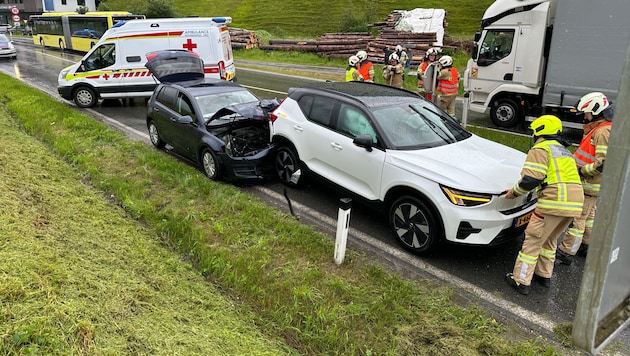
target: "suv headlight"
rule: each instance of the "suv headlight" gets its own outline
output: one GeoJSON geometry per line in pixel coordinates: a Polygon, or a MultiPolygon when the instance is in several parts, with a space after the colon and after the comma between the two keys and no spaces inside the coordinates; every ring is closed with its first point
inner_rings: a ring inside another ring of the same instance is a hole
{"type": "Polygon", "coordinates": [[[492,198],[492,194],[487,194],[467,192],[444,186],[440,186],[442,190],[451,203],[460,206],[464,206],[469,207],[481,205],[488,203],[492,198]]]}

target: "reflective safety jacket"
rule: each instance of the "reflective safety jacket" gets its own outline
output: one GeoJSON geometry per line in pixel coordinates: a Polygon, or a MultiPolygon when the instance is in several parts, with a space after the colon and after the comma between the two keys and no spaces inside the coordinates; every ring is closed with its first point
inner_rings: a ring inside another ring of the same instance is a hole
{"type": "Polygon", "coordinates": [[[612,122],[608,121],[604,121],[595,127],[583,137],[579,146],[574,155],[578,166],[583,176],[583,186],[585,194],[591,196],[598,196],[600,190],[602,175],[601,167],[605,159],[607,153],[608,143],[612,122]]]}
{"type": "Polygon", "coordinates": [[[349,67],[346,71],[346,81],[363,81],[363,77],[358,70],[354,67],[349,67]]]}
{"type": "MultiPolygon", "coordinates": [[[[540,184],[535,188],[538,193],[538,200],[536,210],[542,214],[561,216],[580,217],[584,198],[584,194],[574,158],[570,151],[556,140],[547,140],[540,138],[528,153],[520,176],[539,180],[540,184]]],[[[516,195],[525,195],[529,191],[521,186],[523,178],[514,186],[513,190],[516,195]]]]}
{"type": "Polygon", "coordinates": [[[373,82],[374,76],[374,72],[373,63],[369,61],[359,62],[359,66],[358,70],[364,79],[364,81],[373,82]]]}
{"type": "Polygon", "coordinates": [[[424,74],[430,62],[428,61],[423,61],[419,67],[417,72],[418,82],[418,87],[420,88],[424,86],[424,82],[423,82],[425,74],[424,74]]]}
{"type": "Polygon", "coordinates": [[[451,67],[442,69],[439,76],[436,91],[437,93],[443,95],[457,95],[459,86],[458,73],[456,68],[451,67]],[[450,71],[450,77],[448,74],[450,71]]]}

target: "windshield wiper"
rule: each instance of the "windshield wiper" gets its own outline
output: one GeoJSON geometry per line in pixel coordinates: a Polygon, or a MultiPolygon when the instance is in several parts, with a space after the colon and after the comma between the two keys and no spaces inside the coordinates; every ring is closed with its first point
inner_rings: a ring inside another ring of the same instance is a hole
{"type": "Polygon", "coordinates": [[[408,106],[419,115],[422,119],[431,129],[431,130],[443,140],[449,143],[453,143],[457,140],[440,126],[436,125],[433,121],[426,117],[417,109],[412,105],[408,106]]]}

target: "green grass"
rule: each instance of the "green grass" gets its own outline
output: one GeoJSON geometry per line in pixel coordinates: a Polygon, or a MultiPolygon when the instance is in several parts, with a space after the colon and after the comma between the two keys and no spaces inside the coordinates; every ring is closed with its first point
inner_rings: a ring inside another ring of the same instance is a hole
{"type": "Polygon", "coordinates": [[[452,301],[453,291],[428,280],[408,280],[376,263],[374,257],[349,250],[341,267],[333,263],[334,242],[328,237],[229,185],[209,181],[200,171],[142,143],[135,142],[77,111],[0,73],[0,138],[3,148],[0,154],[3,205],[0,209],[0,354],[244,354],[427,355],[488,355],[557,354],[554,344],[495,321],[476,305],[462,307],[452,301]]]}
{"type": "MultiPolygon", "coordinates": [[[[330,32],[369,31],[368,25],[385,20],[393,10],[411,10],[418,7],[444,9],[447,13],[446,19],[447,25],[445,29],[447,34],[458,39],[472,39],[473,33],[479,29],[483,12],[494,0],[471,1],[467,0],[427,0],[420,2],[412,0],[381,0],[377,1],[367,0],[336,1],[318,0],[297,0],[289,2],[265,0],[214,1],[210,7],[207,2],[186,0],[172,0],[175,10],[179,16],[231,16],[233,20],[232,26],[255,30],[265,30],[277,38],[314,38],[330,32]]],[[[106,0],[107,6],[111,9],[126,10],[137,6],[136,2],[121,0],[106,0]]]]}

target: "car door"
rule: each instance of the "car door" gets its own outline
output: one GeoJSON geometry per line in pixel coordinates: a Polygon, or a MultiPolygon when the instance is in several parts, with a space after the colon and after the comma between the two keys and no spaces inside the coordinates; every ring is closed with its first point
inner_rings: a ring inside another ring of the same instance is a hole
{"type": "Polygon", "coordinates": [[[193,160],[197,161],[197,151],[203,136],[206,130],[201,118],[194,111],[191,99],[181,91],[177,93],[174,110],[176,113],[177,120],[174,122],[172,130],[172,146],[176,148],[179,153],[193,160]],[[190,117],[192,121],[185,119],[185,117],[190,117]]]}
{"type": "Polygon", "coordinates": [[[358,107],[342,102],[339,106],[337,117],[334,121],[334,130],[329,133],[326,149],[326,159],[330,167],[327,178],[333,182],[346,188],[370,200],[375,200],[379,198],[380,188],[385,157],[385,151],[381,147],[379,135],[375,129],[368,114],[358,107]],[[356,136],[368,134],[372,137],[373,147],[369,149],[355,145],[353,141],[356,136]]]}
{"type": "Polygon", "coordinates": [[[167,85],[163,85],[157,89],[158,91],[155,103],[153,104],[152,111],[152,115],[161,138],[168,144],[176,148],[174,141],[174,135],[177,129],[177,125],[176,122],[178,118],[178,114],[174,109],[176,105],[178,90],[167,85]]]}

